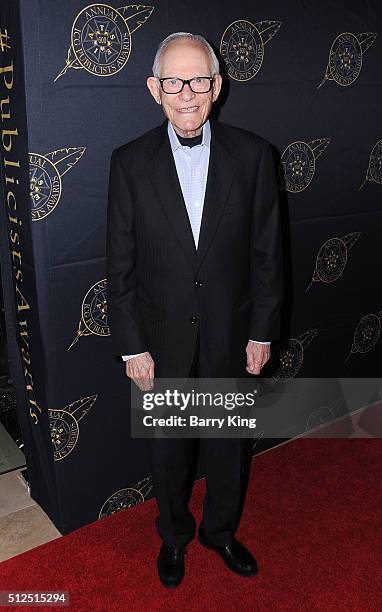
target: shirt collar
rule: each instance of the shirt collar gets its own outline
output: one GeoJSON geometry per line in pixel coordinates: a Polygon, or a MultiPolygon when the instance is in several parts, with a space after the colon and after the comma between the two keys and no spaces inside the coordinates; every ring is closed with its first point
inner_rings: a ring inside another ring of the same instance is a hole
{"type": "MultiPolygon", "coordinates": [[[[171,147],[173,153],[179,148],[183,148],[177,137],[177,135],[173,126],[169,120],[167,129],[171,147]]],[[[208,147],[210,147],[211,133],[210,123],[208,119],[203,125],[202,134],[202,140],[201,145],[208,147]]]]}

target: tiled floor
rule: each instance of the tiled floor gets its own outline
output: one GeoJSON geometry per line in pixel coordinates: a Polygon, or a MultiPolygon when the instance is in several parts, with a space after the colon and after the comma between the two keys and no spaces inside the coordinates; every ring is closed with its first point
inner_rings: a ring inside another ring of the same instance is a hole
{"type": "Polygon", "coordinates": [[[25,465],[25,457],[23,452],[17,445],[17,444],[0,421],[0,474],[3,474],[12,470],[20,468],[25,465]]]}
{"type": "Polygon", "coordinates": [[[0,476],[0,561],[3,561],[32,548],[62,536],[56,528],[42,509],[30,498],[27,486],[18,469],[0,476]]]}

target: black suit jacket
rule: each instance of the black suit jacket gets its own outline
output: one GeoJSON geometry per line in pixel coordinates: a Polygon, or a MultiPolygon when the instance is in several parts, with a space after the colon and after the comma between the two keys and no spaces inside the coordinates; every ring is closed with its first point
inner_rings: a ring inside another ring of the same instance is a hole
{"type": "Polygon", "coordinates": [[[198,249],[196,249],[167,132],[167,121],[136,139],[115,149],[111,155],[108,202],[107,240],[108,317],[114,349],[117,355],[150,352],[155,362],[155,377],[187,377],[192,363],[198,330],[200,335],[201,375],[217,377],[245,376],[246,356],[245,349],[249,338],[266,341],[278,338],[282,292],[282,255],[277,178],[271,147],[267,141],[251,132],[210,119],[211,133],[210,158],[198,249]]]}

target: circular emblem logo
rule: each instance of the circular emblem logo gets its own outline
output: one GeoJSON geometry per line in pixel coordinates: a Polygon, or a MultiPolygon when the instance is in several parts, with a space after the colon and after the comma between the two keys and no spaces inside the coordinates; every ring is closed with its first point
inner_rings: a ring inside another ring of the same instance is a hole
{"type": "Polygon", "coordinates": [[[30,152],[29,157],[30,198],[31,197],[32,220],[35,221],[42,219],[51,213],[57,205],[61,195],[62,185],[60,176],[54,164],[47,158],[43,155],[30,152]]]}
{"type": "Polygon", "coordinates": [[[226,66],[229,76],[235,80],[240,81],[247,81],[253,78],[258,72],[262,64],[264,53],[263,41],[260,33],[254,24],[245,20],[238,20],[229,25],[226,29],[221,39],[220,50],[221,56],[226,66]]]}
{"type": "Polygon", "coordinates": [[[374,314],[365,315],[358,324],[354,336],[354,352],[366,353],[374,347],[378,341],[380,336],[381,326],[379,318],[374,314]]]}
{"type": "Polygon", "coordinates": [[[296,141],[287,147],[283,153],[280,162],[281,168],[281,177],[285,187],[289,192],[296,193],[300,192],[307,188],[313,178],[315,170],[315,156],[313,150],[307,143],[300,141],[296,141]]]}
{"type": "Polygon", "coordinates": [[[105,278],[93,285],[85,295],[82,305],[82,319],[87,330],[91,333],[101,336],[106,336],[110,334],[110,329],[107,324],[107,301],[106,290],[107,282],[105,278]]]}
{"type": "Polygon", "coordinates": [[[317,256],[316,272],[319,279],[324,282],[329,283],[337,280],[342,273],[346,265],[347,259],[347,248],[344,242],[339,238],[331,238],[322,246],[317,256]]]}
{"type": "Polygon", "coordinates": [[[300,341],[292,338],[281,344],[276,357],[277,366],[273,374],[274,379],[286,380],[295,376],[301,367],[303,360],[303,347],[300,341]]]}
{"type": "Polygon", "coordinates": [[[339,35],[334,41],[331,47],[329,55],[329,68],[333,79],[339,84],[343,86],[347,86],[353,83],[359,75],[362,67],[362,52],[360,44],[356,37],[351,33],[347,32],[339,35]]]}
{"type": "Polygon", "coordinates": [[[99,518],[109,516],[119,511],[126,509],[130,507],[135,506],[140,503],[144,502],[144,497],[141,492],[136,489],[132,488],[126,488],[118,491],[111,495],[102,506],[99,516],[99,518]]]}
{"type": "Polygon", "coordinates": [[[112,76],[121,70],[128,61],[131,50],[131,36],[128,26],[120,13],[111,6],[104,4],[93,4],[83,9],[77,16],[72,27],[71,38],[72,48],[77,60],[85,70],[98,76],[112,76]]]}
{"type": "Polygon", "coordinates": [[[382,185],[382,140],[380,140],[374,146],[370,156],[369,173],[369,180],[373,180],[378,183],[382,185]]]}
{"type": "Polygon", "coordinates": [[[79,435],[79,426],[77,421],[73,415],[64,410],[49,409],[48,413],[50,425],[51,437],[54,453],[54,460],[57,461],[62,459],[69,455],[77,443],[79,435]]]}
{"type": "Polygon", "coordinates": [[[333,418],[333,414],[328,407],[319,407],[312,412],[307,419],[306,430],[307,431],[314,429],[326,423],[330,422],[333,418]]]}

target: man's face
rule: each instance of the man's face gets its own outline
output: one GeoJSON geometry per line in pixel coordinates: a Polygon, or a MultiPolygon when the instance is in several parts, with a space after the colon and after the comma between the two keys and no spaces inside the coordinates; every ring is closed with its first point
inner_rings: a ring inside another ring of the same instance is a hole
{"type": "MultiPolygon", "coordinates": [[[[207,119],[211,110],[212,102],[216,100],[220,92],[222,79],[220,74],[215,76],[212,88],[208,93],[195,93],[191,91],[188,84],[184,85],[183,90],[178,94],[167,94],[162,91],[159,81],[154,77],[148,77],[147,85],[156,102],[162,104],[164,113],[176,130],[181,136],[190,137],[200,134],[203,125],[207,119]]],[[[162,54],[160,67],[161,77],[178,77],[184,79],[189,79],[199,76],[212,76],[209,57],[203,46],[196,42],[182,39],[172,42],[162,54]]]]}

